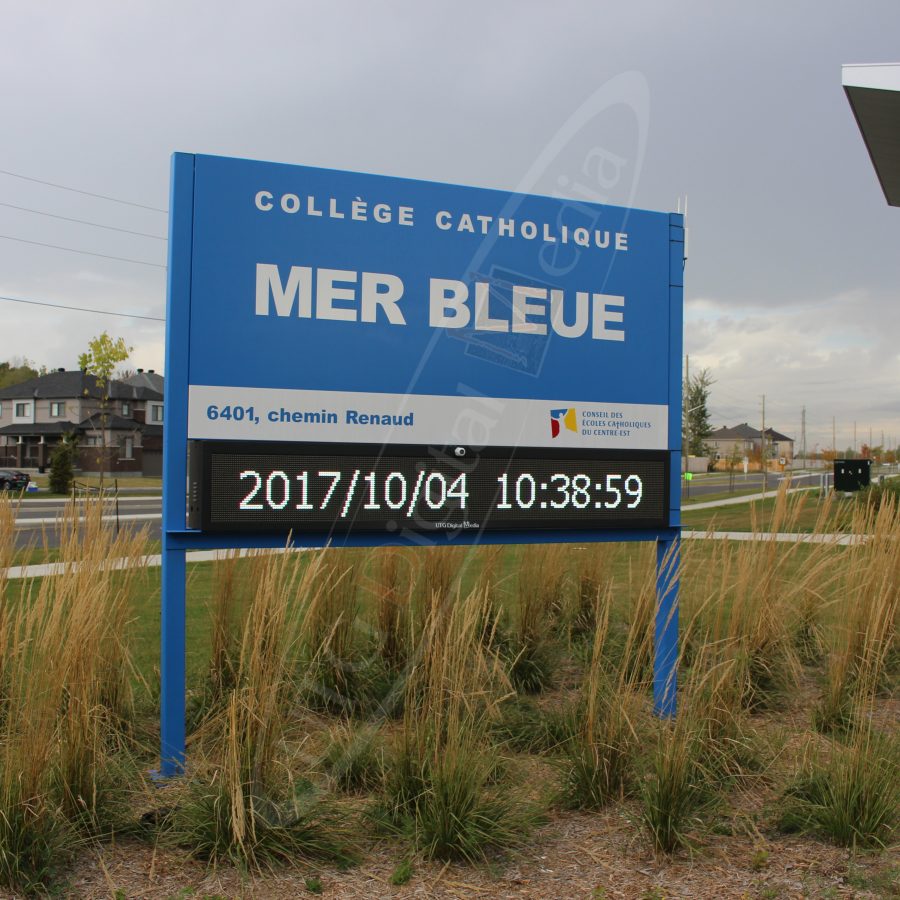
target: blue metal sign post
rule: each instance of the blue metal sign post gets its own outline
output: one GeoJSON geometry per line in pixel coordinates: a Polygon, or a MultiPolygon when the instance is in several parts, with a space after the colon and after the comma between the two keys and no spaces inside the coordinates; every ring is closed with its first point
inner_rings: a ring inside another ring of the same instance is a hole
{"type": "Polygon", "coordinates": [[[178,774],[184,765],[185,552],[199,548],[284,547],[290,533],[296,547],[617,541],[657,541],[659,574],[654,691],[655,710],[662,716],[674,715],[677,647],[677,543],[680,521],[681,376],[683,219],[676,215],[378,176],[206,156],[174,154],[170,222],[163,505],[161,773],[178,774]]]}

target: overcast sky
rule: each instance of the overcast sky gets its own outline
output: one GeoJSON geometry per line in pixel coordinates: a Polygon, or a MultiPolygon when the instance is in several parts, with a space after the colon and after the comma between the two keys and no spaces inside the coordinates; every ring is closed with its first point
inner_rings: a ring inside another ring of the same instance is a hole
{"type": "MultiPolygon", "coordinates": [[[[163,318],[170,154],[177,149],[577,197],[579,162],[593,149],[607,162],[601,201],[667,211],[688,199],[689,257],[686,273],[685,347],[692,370],[711,368],[713,424],[760,423],[761,397],[766,396],[766,423],[800,440],[801,408],[807,407],[807,447],[830,447],[833,415],[840,449],[869,439],[900,441],[900,209],[887,207],[841,86],[841,63],[899,61],[900,3],[883,2],[633,2],[342,2],[127,2],[0,2],[0,292],[2,296],[163,318]],[[34,211],[102,224],[106,229],[38,214],[34,211]]],[[[23,356],[40,365],[73,368],[88,339],[105,329],[133,344],[132,365],[163,370],[164,323],[1,302],[0,360],[23,356]]]]}

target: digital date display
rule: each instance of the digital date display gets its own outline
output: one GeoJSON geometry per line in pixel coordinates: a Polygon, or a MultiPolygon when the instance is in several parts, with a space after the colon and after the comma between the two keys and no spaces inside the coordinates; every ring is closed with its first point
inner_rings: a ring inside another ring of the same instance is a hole
{"type": "Polygon", "coordinates": [[[198,441],[190,443],[189,526],[207,531],[327,532],[414,532],[522,530],[668,528],[668,453],[663,451],[605,451],[508,448],[435,448],[386,445],[274,444],[198,441]]]}

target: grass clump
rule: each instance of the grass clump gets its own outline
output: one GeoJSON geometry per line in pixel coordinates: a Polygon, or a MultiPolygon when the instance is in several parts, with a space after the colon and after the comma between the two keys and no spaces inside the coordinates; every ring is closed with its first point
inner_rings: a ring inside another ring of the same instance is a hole
{"type": "Polygon", "coordinates": [[[409,882],[412,876],[412,863],[411,859],[407,858],[398,863],[392,872],[389,878],[389,883],[395,886],[401,886],[409,882]]]}
{"type": "Polygon", "coordinates": [[[355,637],[358,614],[362,561],[357,554],[334,561],[323,559],[316,584],[305,584],[299,595],[305,605],[301,633],[305,669],[302,686],[304,699],[314,709],[346,715],[365,706],[367,694],[366,668],[358,657],[355,637]]]}
{"type": "Polygon", "coordinates": [[[610,570],[614,549],[612,545],[604,543],[594,543],[577,549],[573,576],[574,588],[569,616],[571,633],[574,638],[592,640],[596,629],[597,596],[603,594],[611,579],[610,570]]]}
{"type": "Polygon", "coordinates": [[[888,737],[865,728],[855,734],[849,746],[834,745],[828,757],[818,754],[807,760],[802,770],[793,780],[782,796],[782,810],[777,820],[779,829],[788,832],[810,832],[843,846],[866,848],[884,848],[890,844],[897,832],[900,818],[900,741],[896,736],[888,737]]]}
{"type": "Polygon", "coordinates": [[[595,629],[591,660],[582,691],[582,720],[565,746],[567,766],[563,785],[562,798],[564,805],[575,808],[599,808],[623,794],[638,737],[629,714],[635,705],[631,686],[620,681],[616,683],[607,670],[603,654],[609,622],[611,591],[594,598],[594,612],[591,617],[595,624],[595,629]]]}
{"type": "Polygon", "coordinates": [[[300,859],[324,860],[348,865],[355,859],[347,840],[346,826],[341,815],[304,780],[287,786],[276,801],[271,790],[261,792],[248,782],[235,783],[224,778],[213,778],[192,786],[185,800],[172,815],[169,827],[171,836],[194,857],[206,860],[213,865],[228,861],[243,869],[257,871],[274,864],[290,865],[300,859]]]}
{"type": "Polygon", "coordinates": [[[253,871],[273,863],[287,863],[299,857],[350,861],[341,818],[305,779],[292,779],[278,759],[285,725],[292,702],[294,653],[301,631],[301,616],[307,611],[291,601],[299,594],[315,605],[317,592],[330,582],[320,576],[324,553],[303,561],[288,553],[261,558],[255,570],[256,590],[245,619],[235,686],[228,692],[226,706],[219,719],[213,756],[201,761],[184,803],[175,810],[168,825],[171,837],[193,855],[215,863],[226,860],[253,871]]]}
{"type": "Polygon", "coordinates": [[[488,737],[506,681],[497,654],[479,638],[484,627],[486,595],[477,591],[442,606],[436,593],[426,620],[418,660],[409,676],[403,726],[395,752],[386,761],[383,796],[374,814],[391,829],[406,836],[426,858],[457,859],[473,862],[484,860],[490,852],[519,846],[536,818],[534,808],[497,782],[498,761],[488,737]]]}
{"type": "MultiPolygon", "coordinates": [[[[124,530],[116,537],[102,525],[103,503],[98,501],[68,510],[60,524],[60,575],[24,585],[19,602],[10,605],[5,583],[0,621],[0,677],[3,686],[0,714],[0,883],[25,893],[46,889],[78,839],[104,836],[126,827],[131,796],[141,789],[141,779],[128,751],[133,734],[133,703],[130,680],[131,662],[127,644],[129,599],[146,541],[145,534],[124,530]]],[[[14,540],[13,509],[5,499],[0,502],[0,543],[7,558],[14,540]]]]}
{"type": "Polygon", "coordinates": [[[552,684],[559,657],[559,646],[554,634],[564,603],[564,590],[567,571],[564,545],[537,545],[529,547],[520,557],[516,591],[515,607],[510,613],[512,621],[505,638],[510,680],[517,690],[531,694],[540,693],[552,684]]]}
{"type": "Polygon", "coordinates": [[[377,562],[374,587],[375,593],[375,624],[378,642],[378,650],[385,670],[395,675],[402,672],[410,658],[411,630],[410,611],[413,600],[414,578],[408,555],[403,553],[397,548],[388,547],[382,549],[377,562]]]}
{"type": "Polygon", "coordinates": [[[670,854],[681,848],[691,846],[690,829],[700,821],[700,814],[708,808],[713,798],[708,773],[703,765],[703,745],[697,730],[680,718],[673,724],[663,722],[658,725],[656,742],[650,756],[648,770],[639,787],[642,821],[650,837],[653,848],[658,852],[670,854]]]}
{"type": "Polygon", "coordinates": [[[553,703],[545,707],[539,706],[534,699],[527,697],[515,697],[501,704],[498,719],[493,723],[491,732],[493,741],[503,747],[517,752],[539,754],[557,754],[564,751],[567,744],[571,741],[578,726],[578,715],[576,705],[570,702],[553,703]]]}
{"type": "Polygon", "coordinates": [[[381,782],[384,765],[384,751],[375,729],[369,726],[353,727],[346,724],[340,724],[331,730],[331,742],[325,754],[324,761],[325,768],[334,781],[339,790],[345,793],[358,793],[373,789],[381,782]]]}
{"type": "Polygon", "coordinates": [[[837,637],[829,661],[826,684],[821,701],[814,712],[814,724],[822,732],[845,732],[859,725],[861,712],[889,682],[900,647],[897,636],[897,622],[900,615],[900,555],[897,551],[897,540],[900,533],[900,506],[889,498],[877,506],[861,505],[856,508],[852,524],[852,532],[866,537],[847,549],[847,559],[842,570],[841,599],[838,609],[837,637]]]}
{"type": "MultiPolygon", "coordinates": [[[[203,720],[220,712],[227,699],[228,694],[237,683],[243,617],[249,604],[246,594],[250,588],[246,581],[253,583],[253,578],[245,580],[242,576],[248,567],[239,551],[229,551],[225,556],[217,559],[213,567],[212,594],[209,606],[211,629],[211,644],[209,664],[200,691],[189,699],[187,714],[188,732],[200,726],[203,720]]],[[[251,557],[249,569],[260,564],[257,557],[251,557]]]]}

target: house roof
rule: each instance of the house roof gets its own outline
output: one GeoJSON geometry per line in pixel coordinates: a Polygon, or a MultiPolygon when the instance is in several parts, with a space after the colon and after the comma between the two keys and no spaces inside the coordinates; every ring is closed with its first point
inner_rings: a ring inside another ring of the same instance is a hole
{"type": "Polygon", "coordinates": [[[746,423],[732,427],[723,427],[712,432],[709,437],[714,440],[758,440],[760,436],[759,430],[753,428],[746,423]]]}
{"type": "Polygon", "coordinates": [[[81,427],[69,421],[60,421],[47,423],[18,423],[0,427],[0,435],[19,436],[25,436],[60,435],[78,431],[81,427]]]}
{"type": "MultiPolygon", "coordinates": [[[[709,440],[760,440],[761,431],[752,427],[747,422],[733,427],[723,427],[710,433],[709,440]]],[[[793,442],[794,439],[780,433],[771,428],[767,428],[765,433],[768,440],[778,442],[793,442]]]]}
{"type": "MultiPolygon", "coordinates": [[[[0,389],[0,399],[56,399],[79,398],[87,396],[99,399],[103,394],[95,376],[79,370],[65,371],[57,370],[5,388],[0,389]]],[[[131,379],[125,382],[111,379],[108,384],[108,394],[110,398],[124,400],[163,400],[162,384],[157,388],[154,383],[131,383],[131,379]]],[[[163,382],[162,376],[154,376],[163,382]]]]}
{"type": "Polygon", "coordinates": [[[0,399],[80,398],[86,395],[100,397],[100,392],[95,377],[78,370],[73,371],[56,371],[35,377],[21,383],[0,389],[0,399]]]}
{"type": "Polygon", "coordinates": [[[152,370],[139,370],[128,378],[122,379],[122,383],[138,388],[145,388],[156,392],[162,395],[164,390],[164,378],[161,374],[157,373],[152,370]]]}

